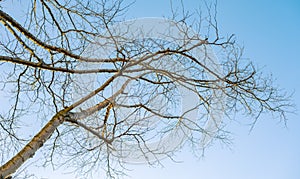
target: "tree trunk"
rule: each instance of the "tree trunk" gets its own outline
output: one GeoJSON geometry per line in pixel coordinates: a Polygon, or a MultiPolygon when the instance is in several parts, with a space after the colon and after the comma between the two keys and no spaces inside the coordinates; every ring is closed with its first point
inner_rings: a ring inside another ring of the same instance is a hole
{"type": "Polygon", "coordinates": [[[43,146],[43,145],[50,137],[54,132],[59,125],[63,123],[65,114],[67,112],[64,110],[62,110],[55,115],[39,132],[22,150],[6,163],[0,167],[0,179],[4,179],[15,172],[26,160],[33,157],[37,150],[43,146]]]}

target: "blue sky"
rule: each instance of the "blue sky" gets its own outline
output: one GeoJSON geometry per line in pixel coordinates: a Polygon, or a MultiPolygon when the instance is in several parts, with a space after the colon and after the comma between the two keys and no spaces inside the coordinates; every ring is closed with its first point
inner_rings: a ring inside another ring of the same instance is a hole
{"type": "MultiPolygon", "coordinates": [[[[249,135],[249,127],[243,119],[237,119],[241,123],[233,122],[228,125],[228,129],[233,133],[233,143],[230,147],[225,147],[217,143],[206,151],[204,158],[199,160],[193,156],[189,149],[185,149],[175,157],[175,158],[183,163],[174,163],[167,161],[163,162],[164,168],[151,168],[143,166],[133,166],[134,171],[129,173],[133,179],[140,179],[138,178],[150,179],[154,178],[161,179],[180,179],[184,178],[199,179],[254,179],[263,179],[267,178],[278,179],[288,178],[291,179],[300,179],[300,120],[299,116],[300,96],[300,58],[299,54],[300,48],[300,1],[294,0],[219,0],[217,9],[218,11],[218,24],[220,28],[220,34],[225,35],[235,33],[239,44],[244,45],[245,49],[244,58],[248,58],[263,69],[267,73],[272,73],[279,87],[284,88],[289,92],[294,92],[293,100],[297,106],[298,114],[288,116],[289,120],[286,127],[281,123],[270,115],[266,115],[262,116],[251,133],[249,135]]],[[[145,17],[170,16],[169,1],[153,0],[149,1],[137,0],[129,12],[134,17],[145,17]]],[[[187,10],[192,10],[199,7],[200,4],[193,0],[187,0],[183,2],[187,10]]],[[[174,6],[178,5],[178,1],[174,1],[174,6]]]]}
{"type": "MultiPolygon", "coordinates": [[[[289,92],[294,92],[293,100],[297,106],[298,114],[288,115],[289,120],[286,127],[278,121],[267,115],[262,116],[251,133],[249,135],[249,127],[243,119],[236,119],[241,123],[235,122],[230,123],[227,128],[232,132],[233,144],[229,147],[221,145],[217,143],[206,151],[203,159],[196,159],[188,148],[184,148],[174,159],[182,162],[177,163],[167,160],[163,161],[164,167],[151,167],[139,165],[128,166],[134,170],[128,172],[131,179],[180,179],[184,178],[197,179],[264,179],[268,178],[275,179],[300,179],[300,117],[299,113],[300,99],[300,60],[299,54],[300,48],[300,0],[219,0],[217,9],[218,11],[218,22],[220,29],[220,33],[225,36],[232,33],[236,34],[239,43],[245,46],[245,52],[244,56],[263,68],[266,73],[272,73],[276,79],[276,83],[282,88],[284,88],[289,92]]],[[[170,5],[169,0],[137,0],[130,8],[127,15],[129,17],[161,17],[170,15],[170,5]]],[[[187,10],[193,10],[199,7],[200,3],[195,0],[185,0],[184,5],[187,10]]],[[[50,174],[47,178],[69,178],[66,176],[54,175],[50,174]]],[[[173,5],[178,7],[180,1],[176,0],[173,5]]]]}

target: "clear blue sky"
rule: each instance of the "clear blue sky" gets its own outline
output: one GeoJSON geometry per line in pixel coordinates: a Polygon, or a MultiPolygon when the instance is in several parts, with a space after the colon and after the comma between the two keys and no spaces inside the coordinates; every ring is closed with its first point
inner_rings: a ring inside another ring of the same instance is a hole
{"type": "MultiPolygon", "coordinates": [[[[259,121],[252,132],[249,135],[249,128],[242,119],[238,119],[242,123],[233,122],[229,124],[227,129],[233,133],[233,143],[230,148],[217,144],[211,147],[207,150],[203,159],[199,160],[195,158],[189,149],[185,149],[174,158],[182,163],[174,163],[167,160],[163,161],[164,167],[158,167],[156,168],[137,165],[129,166],[129,168],[134,170],[128,172],[132,179],[181,179],[185,178],[198,179],[300,179],[300,117],[299,113],[300,99],[300,58],[299,54],[300,50],[300,0],[219,0],[218,5],[218,22],[221,34],[225,35],[235,33],[239,42],[245,46],[245,53],[244,57],[248,58],[256,64],[263,66],[266,73],[272,72],[278,85],[290,92],[294,92],[293,99],[297,106],[298,114],[293,115],[289,115],[289,120],[286,127],[270,116],[265,115],[259,121]]],[[[129,9],[127,17],[155,17],[170,16],[169,0],[136,0],[135,4],[129,9]]],[[[196,8],[201,4],[194,0],[184,0],[185,9],[192,10],[196,8]]],[[[49,179],[60,178],[69,178],[66,176],[60,176],[48,175],[49,179]]],[[[178,6],[180,1],[176,0],[174,6],[178,6]]]]}
{"type": "MultiPolygon", "coordinates": [[[[253,130],[249,135],[249,129],[243,119],[239,119],[243,124],[234,123],[229,124],[228,128],[233,134],[234,141],[230,149],[217,144],[206,151],[204,159],[196,160],[187,148],[175,158],[184,162],[175,164],[168,161],[164,161],[164,168],[152,168],[141,166],[133,166],[134,171],[129,173],[133,179],[137,179],[141,178],[146,179],[180,179],[184,178],[197,179],[264,179],[268,178],[273,179],[300,179],[300,116],[298,111],[298,114],[289,116],[288,126],[286,129],[283,124],[266,115],[261,118],[253,130]]],[[[290,92],[294,92],[293,99],[297,106],[299,112],[300,100],[300,33],[300,0],[218,0],[218,22],[221,34],[225,35],[235,33],[239,42],[245,46],[245,53],[244,57],[249,59],[260,66],[268,73],[272,73],[277,80],[276,84],[290,92]]],[[[136,17],[145,17],[169,16],[169,0],[153,0],[149,1],[137,0],[129,13],[136,17]]],[[[192,10],[200,5],[196,0],[185,0],[184,3],[187,10],[192,10]]],[[[173,3],[181,2],[177,0],[173,3]]]]}

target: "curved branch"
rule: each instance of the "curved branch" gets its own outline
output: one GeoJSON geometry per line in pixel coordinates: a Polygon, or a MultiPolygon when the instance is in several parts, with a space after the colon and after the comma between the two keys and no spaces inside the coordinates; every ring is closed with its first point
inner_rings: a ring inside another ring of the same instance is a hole
{"type": "Polygon", "coordinates": [[[59,47],[47,44],[36,37],[32,34],[20,24],[16,21],[10,16],[7,13],[3,12],[0,8],[0,20],[4,25],[7,23],[11,24],[11,25],[33,42],[46,50],[55,51],[63,54],[70,57],[81,61],[90,62],[116,62],[120,61],[121,62],[125,62],[129,60],[123,58],[103,59],[98,59],[86,58],[79,55],[77,55],[64,48],[59,47]]]}

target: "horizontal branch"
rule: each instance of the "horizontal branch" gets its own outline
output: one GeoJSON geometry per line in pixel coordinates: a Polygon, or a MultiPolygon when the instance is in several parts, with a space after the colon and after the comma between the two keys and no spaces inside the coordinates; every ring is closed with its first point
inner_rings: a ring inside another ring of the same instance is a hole
{"type": "Polygon", "coordinates": [[[152,109],[143,104],[139,103],[141,104],[128,105],[122,104],[117,104],[119,103],[115,104],[117,106],[127,108],[142,108],[157,116],[167,119],[179,119],[183,116],[178,116],[164,115],[158,112],[155,112],[154,109],[152,109]]]}
{"type": "Polygon", "coordinates": [[[0,56],[0,61],[9,62],[18,64],[26,66],[30,66],[30,67],[43,69],[51,71],[61,72],[75,74],[79,74],[98,73],[114,73],[118,71],[119,70],[111,69],[96,69],[78,70],[70,69],[59,67],[54,67],[46,64],[40,63],[31,62],[26,60],[20,59],[22,58],[4,56],[0,56]]]}

